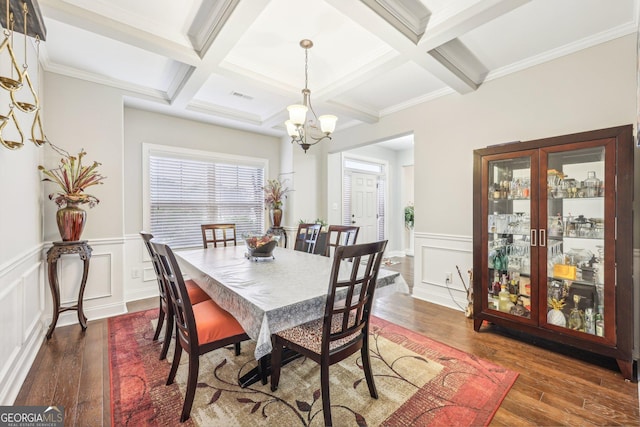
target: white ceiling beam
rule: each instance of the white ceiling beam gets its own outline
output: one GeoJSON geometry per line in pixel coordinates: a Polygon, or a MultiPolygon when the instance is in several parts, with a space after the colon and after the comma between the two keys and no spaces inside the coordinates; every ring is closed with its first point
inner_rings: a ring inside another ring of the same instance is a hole
{"type": "MultiPolygon", "coordinates": [[[[187,106],[195,96],[198,91],[205,83],[209,77],[217,68],[219,64],[269,3],[269,0],[253,0],[249,2],[238,2],[229,13],[220,16],[220,20],[209,20],[207,25],[216,25],[215,29],[200,30],[200,32],[210,33],[212,37],[207,40],[201,52],[202,61],[184,80],[178,87],[171,102],[175,107],[182,108],[187,106]]],[[[189,32],[197,32],[193,28],[189,32]]]]}
{"type": "Polygon", "coordinates": [[[436,76],[436,77],[455,90],[460,93],[466,93],[475,90],[477,86],[470,83],[470,79],[462,78],[457,74],[452,72],[430,56],[426,51],[418,47],[402,33],[396,30],[383,18],[361,1],[327,0],[327,2],[344,14],[350,17],[364,28],[376,35],[398,52],[406,58],[406,60],[414,62],[436,76]],[[388,31],[391,27],[395,31],[388,31]]]}
{"type": "Polygon", "coordinates": [[[39,4],[45,17],[51,19],[104,36],[111,39],[152,52],[159,55],[194,66],[200,64],[200,59],[197,53],[189,46],[185,46],[113,20],[63,1],[40,0],[39,4]]]}
{"type": "Polygon", "coordinates": [[[483,75],[483,69],[471,70],[471,75],[466,74],[464,70],[469,70],[469,65],[478,62],[474,58],[464,61],[464,66],[450,61],[455,55],[446,55],[446,47],[436,52],[437,48],[463,34],[529,1],[530,0],[469,0],[458,2],[455,9],[450,9],[431,15],[425,32],[417,45],[399,31],[389,31],[390,25],[386,19],[378,14],[363,1],[371,2],[376,0],[362,0],[358,2],[346,2],[339,0],[326,0],[334,7],[357,22],[363,27],[374,33],[410,61],[414,62],[423,68],[459,93],[467,93],[476,90],[480,84],[471,76],[483,75]],[[452,19],[452,23],[447,22],[452,19]]]}
{"type": "Polygon", "coordinates": [[[469,32],[474,29],[491,21],[531,1],[532,0],[468,0],[461,2],[454,2],[452,6],[432,15],[424,35],[418,44],[422,51],[429,51],[436,48],[469,32]]]}
{"type": "Polygon", "coordinates": [[[413,42],[417,43],[423,35],[431,13],[419,0],[361,0],[397,30],[403,34],[413,42]]]}

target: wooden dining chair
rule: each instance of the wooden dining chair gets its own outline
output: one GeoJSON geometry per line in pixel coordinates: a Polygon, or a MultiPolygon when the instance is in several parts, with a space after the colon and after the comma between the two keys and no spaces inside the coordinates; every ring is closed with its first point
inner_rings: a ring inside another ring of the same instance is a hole
{"type": "Polygon", "coordinates": [[[240,353],[240,342],[250,339],[243,328],[231,314],[220,307],[211,299],[192,305],[177,261],[172,251],[168,245],[151,242],[152,247],[158,255],[163,276],[169,292],[173,308],[176,327],[176,335],[174,355],[166,385],[171,385],[174,381],[180,362],[182,351],[186,351],[189,356],[187,386],[180,421],[183,422],[189,419],[197,384],[199,369],[199,356],[234,343],[236,356],[240,353]]]}
{"type": "Polygon", "coordinates": [[[327,232],[326,243],[324,253],[325,256],[331,256],[331,248],[336,248],[339,246],[344,246],[353,245],[356,243],[359,230],[359,226],[330,225],[327,232]]]}
{"type": "Polygon", "coordinates": [[[300,223],[298,227],[294,248],[295,250],[302,251],[309,253],[315,253],[316,246],[320,233],[322,226],[321,224],[311,223],[300,223]]]}
{"type": "Polygon", "coordinates": [[[213,243],[214,247],[218,247],[218,244],[223,244],[225,247],[229,245],[237,245],[236,234],[236,228],[235,224],[229,223],[219,224],[202,224],[201,228],[204,248],[208,248],[208,243],[213,243]]]}
{"type": "Polygon", "coordinates": [[[318,363],[321,368],[321,386],[324,420],[326,426],[332,426],[329,386],[329,367],[360,350],[362,363],[370,395],[377,400],[377,393],[371,368],[369,353],[369,322],[378,273],[387,241],[380,241],[366,244],[338,247],[335,252],[324,313],[324,317],[272,334],[271,381],[271,390],[276,391],[279,383],[283,348],[288,348],[318,363]],[[342,262],[352,258],[353,262],[342,262]],[[348,270],[341,273],[341,269],[348,270]]]}
{"type": "MultiPolygon", "coordinates": [[[[140,233],[152,261],[158,284],[159,296],[159,314],[156,329],[154,334],[153,341],[157,341],[164,324],[165,326],[165,332],[163,344],[160,354],[160,360],[165,359],[170,343],[173,332],[174,319],[173,308],[171,304],[169,295],[162,273],[158,257],[151,245],[151,239],[153,239],[153,235],[142,230],[140,233]]],[[[193,280],[186,280],[185,283],[189,298],[193,305],[211,298],[193,280]]]]}

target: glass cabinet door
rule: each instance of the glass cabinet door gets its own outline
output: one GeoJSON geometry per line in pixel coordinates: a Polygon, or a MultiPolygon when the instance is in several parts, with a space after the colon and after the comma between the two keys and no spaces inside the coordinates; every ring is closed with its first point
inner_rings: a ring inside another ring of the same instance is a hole
{"type": "Polygon", "coordinates": [[[540,323],[549,327],[602,337],[606,335],[605,318],[614,315],[607,312],[607,292],[605,292],[606,267],[611,261],[609,248],[605,238],[615,226],[613,215],[607,215],[605,207],[607,185],[611,184],[606,178],[605,147],[601,145],[584,148],[568,147],[562,151],[546,152],[542,173],[546,172],[546,193],[540,193],[544,200],[541,206],[541,229],[546,225],[546,262],[541,263],[541,277],[546,277],[546,294],[541,294],[541,305],[540,323]]]}
{"type": "MultiPolygon", "coordinates": [[[[488,161],[487,180],[488,189],[486,211],[487,237],[487,268],[484,282],[487,290],[487,308],[518,317],[522,319],[532,319],[532,289],[533,283],[531,279],[532,262],[531,239],[532,233],[531,218],[532,178],[531,174],[532,156],[496,159],[488,161]]],[[[533,184],[537,186],[537,181],[533,179],[533,184]]]]}

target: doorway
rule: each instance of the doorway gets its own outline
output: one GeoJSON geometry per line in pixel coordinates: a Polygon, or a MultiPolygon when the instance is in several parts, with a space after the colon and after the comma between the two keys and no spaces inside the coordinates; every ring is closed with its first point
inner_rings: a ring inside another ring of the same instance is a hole
{"type": "Polygon", "coordinates": [[[386,179],[387,164],[375,161],[345,156],[343,160],[343,199],[342,208],[344,225],[356,225],[360,227],[358,235],[358,243],[365,243],[385,239],[385,235],[386,179]]]}

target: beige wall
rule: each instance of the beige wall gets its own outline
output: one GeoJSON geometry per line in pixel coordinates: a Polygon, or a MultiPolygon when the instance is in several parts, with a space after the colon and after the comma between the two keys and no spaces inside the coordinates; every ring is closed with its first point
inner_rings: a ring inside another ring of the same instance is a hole
{"type": "Polygon", "coordinates": [[[211,125],[130,108],[124,108],[124,151],[123,172],[126,185],[123,192],[125,211],[125,234],[137,234],[142,228],[142,143],[147,143],[239,155],[269,159],[268,177],[276,177],[280,171],[280,139],[278,138],[211,125]]]}
{"type": "MultiPolygon", "coordinates": [[[[53,143],[75,154],[83,147],[87,153],[86,160],[101,162],[100,172],[107,177],[103,185],[91,187],[86,191],[100,199],[100,203],[95,207],[87,210],[87,221],[82,239],[113,238],[121,238],[123,234],[123,200],[122,196],[123,182],[123,137],[122,91],[109,87],[51,73],[45,73],[44,85],[47,102],[45,113],[46,134],[53,143]]],[[[47,200],[44,206],[44,241],[60,240],[55,220],[56,204],[47,200]]],[[[48,147],[45,147],[46,165],[57,165],[58,155],[48,147]]],[[[58,189],[47,183],[44,188],[45,194],[58,189]]]]}

